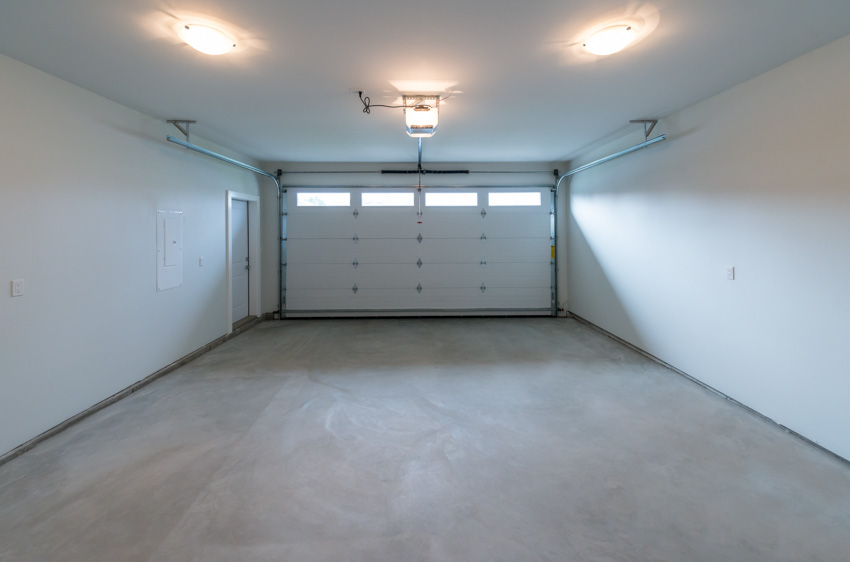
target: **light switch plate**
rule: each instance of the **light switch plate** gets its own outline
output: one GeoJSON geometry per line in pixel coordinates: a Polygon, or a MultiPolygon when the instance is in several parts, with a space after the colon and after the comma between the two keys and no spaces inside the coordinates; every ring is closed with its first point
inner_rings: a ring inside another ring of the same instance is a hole
{"type": "Polygon", "coordinates": [[[735,270],[734,266],[726,266],[726,279],[729,280],[734,280],[735,278],[735,270]]]}

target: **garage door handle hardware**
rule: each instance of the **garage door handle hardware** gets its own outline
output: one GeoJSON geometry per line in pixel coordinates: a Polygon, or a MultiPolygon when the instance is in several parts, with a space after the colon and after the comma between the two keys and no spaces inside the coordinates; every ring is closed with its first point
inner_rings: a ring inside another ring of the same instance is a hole
{"type": "Polygon", "coordinates": [[[353,293],[356,294],[358,292],[358,288],[356,284],[354,284],[354,286],[352,288],[353,293]]]}
{"type": "Polygon", "coordinates": [[[485,209],[482,209],[481,214],[482,218],[485,218],[487,213],[485,209]]]}
{"type": "Polygon", "coordinates": [[[353,214],[353,215],[356,219],[359,215],[359,213],[357,209],[354,209],[353,214]]]}
{"type": "Polygon", "coordinates": [[[423,288],[422,287],[421,283],[419,283],[416,289],[418,293],[421,293],[423,288]]]}
{"type": "Polygon", "coordinates": [[[486,290],[486,287],[484,283],[483,282],[480,288],[480,289],[483,294],[486,290]]]}
{"type": "Polygon", "coordinates": [[[421,259],[422,258],[418,259],[417,264],[418,268],[422,269],[421,268],[423,263],[421,259]]]}
{"type": "Polygon", "coordinates": [[[480,238],[480,239],[482,242],[486,242],[487,239],[485,234],[483,232],[480,238]]]}
{"type": "Polygon", "coordinates": [[[417,238],[418,243],[422,244],[421,243],[423,239],[423,238],[420,232],[417,238]]]}
{"type": "Polygon", "coordinates": [[[355,269],[358,267],[359,263],[357,259],[356,258],[352,264],[355,269]]]}
{"type": "Polygon", "coordinates": [[[359,238],[356,234],[355,234],[353,238],[353,240],[356,244],[358,242],[359,238]]]}

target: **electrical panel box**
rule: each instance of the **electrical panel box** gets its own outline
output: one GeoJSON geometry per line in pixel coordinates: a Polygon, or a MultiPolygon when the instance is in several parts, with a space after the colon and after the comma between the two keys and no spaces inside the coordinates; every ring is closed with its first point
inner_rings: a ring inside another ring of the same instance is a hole
{"type": "Polygon", "coordinates": [[[183,261],[182,211],[159,211],[157,213],[157,291],[161,291],[182,285],[183,261]]]}

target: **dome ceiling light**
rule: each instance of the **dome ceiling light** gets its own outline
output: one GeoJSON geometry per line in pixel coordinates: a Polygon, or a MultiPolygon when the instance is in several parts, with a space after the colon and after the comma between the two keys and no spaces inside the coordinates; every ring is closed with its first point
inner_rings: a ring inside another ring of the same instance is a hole
{"type": "Polygon", "coordinates": [[[195,49],[207,55],[221,55],[229,52],[237,46],[235,40],[223,31],[207,25],[192,23],[182,25],[178,32],[182,40],[195,49]]]}
{"type": "Polygon", "coordinates": [[[592,54],[603,56],[614,54],[624,49],[628,46],[639,36],[633,26],[629,25],[615,25],[598,30],[585,40],[582,45],[585,50],[592,54]]]}

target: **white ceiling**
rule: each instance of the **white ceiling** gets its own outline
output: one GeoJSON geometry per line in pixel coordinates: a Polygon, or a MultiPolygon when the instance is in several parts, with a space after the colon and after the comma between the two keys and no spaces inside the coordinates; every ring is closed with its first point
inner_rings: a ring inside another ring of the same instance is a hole
{"type": "Polygon", "coordinates": [[[362,88],[374,103],[393,103],[399,92],[390,81],[426,81],[451,84],[458,92],[441,105],[437,135],[424,141],[423,159],[430,162],[563,161],[596,141],[625,130],[631,118],[663,117],[845,35],[850,29],[850,0],[659,0],[651,3],[602,0],[475,0],[411,2],[400,0],[278,0],[204,1],[0,0],[0,52],[154,117],[194,119],[193,133],[261,160],[280,162],[407,162],[416,160],[416,141],[405,135],[401,110],[375,108],[368,116],[351,88],[362,88]],[[630,18],[653,30],[630,49],[609,57],[593,57],[570,45],[589,27],[630,18]],[[226,56],[206,57],[180,42],[170,28],[180,20],[200,17],[227,26],[237,37],[238,49],[226,56]]]}

